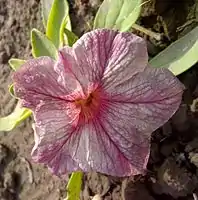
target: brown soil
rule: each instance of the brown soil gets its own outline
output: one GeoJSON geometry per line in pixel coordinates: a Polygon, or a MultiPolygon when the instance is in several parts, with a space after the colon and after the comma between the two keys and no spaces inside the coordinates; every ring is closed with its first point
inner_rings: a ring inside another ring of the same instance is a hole
{"type": "MultiPolygon", "coordinates": [[[[194,100],[198,97],[198,69],[195,65],[194,67],[179,77],[186,87],[182,103],[178,111],[167,124],[153,133],[152,141],[151,154],[148,166],[148,171],[146,176],[142,176],[122,178],[111,177],[95,173],[90,173],[85,175],[82,191],[81,199],[86,200],[92,199],[117,200],[170,200],[174,199],[183,200],[196,200],[196,194],[198,186],[198,120],[197,105],[194,100]]],[[[32,119],[28,119],[13,131],[0,133],[0,200],[62,200],[65,196],[65,188],[68,178],[67,176],[61,180],[53,175],[43,166],[35,164],[31,161],[30,153],[34,143],[33,132],[31,127],[32,119]]],[[[10,113],[13,109],[16,102],[8,93],[8,86],[11,82],[11,70],[7,63],[10,57],[15,57],[27,59],[31,57],[31,52],[29,40],[30,31],[33,27],[43,31],[42,21],[41,23],[39,0],[0,0],[0,116],[4,116],[10,113]]],[[[197,25],[195,12],[198,4],[198,0],[150,0],[150,2],[144,5],[139,22],[142,26],[162,34],[162,39],[160,42],[141,33],[136,31],[136,33],[142,36],[147,40],[149,54],[152,56],[159,52],[173,41],[187,32],[197,25]]],[[[94,16],[102,0],[70,0],[70,9],[73,28],[74,32],[79,36],[91,29],[94,16]]]]}

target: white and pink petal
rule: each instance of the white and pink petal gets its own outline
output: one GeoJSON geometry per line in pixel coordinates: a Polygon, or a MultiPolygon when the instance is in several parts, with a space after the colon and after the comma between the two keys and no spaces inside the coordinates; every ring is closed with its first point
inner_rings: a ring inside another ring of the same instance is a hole
{"type": "Polygon", "coordinates": [[[137,74],[129,80],[118,83],[114,86],[114,89],[105,89],[107,96],[108,100],[112,105],[112,109],[115,111],[126,120],[129,119],[131,123],[138,130],[143,134],[144,132],[151,133],[155,130],[161,126],[175,113],[179,106],[181,102],[184,87],[174,75],[166,69],[155,69],[148,66],[145,71],[137,74]]]}
{"type": "Polygon", "coordinates": [[[124,79],[126,80],[130,78],[135,74],[141,71],[143,71],[146,66],[148,61],[148,57],[147,52],[145,41],[141,38],[133,34],[129,33],[119,33],[121,32],[105,29],[98,29],[85,34],[74,44],[72,48],[68,47],[64,47],[60,52],[59,63],[63,63],[58,71],[70,71],[76,78],[79,82],[85,93],[90,83],[101,84],[106,84],[107,82],[113,86],[113,83],[109,83],[108,80],[119,81],[124,79]]]}
{"type": "Polygon", "coordinates": [[[70,153],[66,148],[64,152],[65,153],[61,154],[63,146],[65,146],[65,143],[71,142],[73,137],[76,137],[75,132],[76,132],[80,110],[80,109],[76,108],[73,103],[66,103],[61,101],[53,100],[49,100],[51,101],[46,101],[38,105],[34,113],[35,125],[34,124],[35,138],[35,145],[32,151],[32,156],[34,161],[46,164],[56,175],[61,175],[67,172],[71,172],[80,169],[78,165],[71,157],[70,153]],[[60,167],[60,162],[62,164],[60,167]]]}
{"type": "MultiPolygon", "coordinates": [[[[70,106],[71,110],[64,112],[68,109],[63,108],[62,102],[50,102],[41,106],[40,106],[35,115],[36,122],[35,127],[35,146],[32,152],[33,159],[37,162],[44,163],[57,175],[62,175],[66,173],[70,173],[77,170],[87,171],[95,171],[115,176],[127,176],[142,173],[145,168],[145,157],[143,163],[139,162],[138,166],[133,166],[127,157],[125,156],[126,152],[122,152],[117,141],[111,138],[111,132],[102,124],[97,120],[78,126],[74,120],[74,119],[78,120],[78,110],[74,111],[75,109],[70,106]],[[69,112],[72,117],[68,117],[69,112]],[[50,105],[50,111],[47,109],[50,105]]],[[[128,154],[134,153],[129,150],[128,154]]]]}
{"type": "Polygon", "coordinates": [[[55,71],[55,66],[57,65],[55,61],[48,57],[41,57],[35,59],[29,60],[18,70],[13,74],[14,88],[16,96],[22,99],[23,106],[31,109],[35,110],[37,105],[43,101],[53,99],[66,101],[70,98],[68,96],[78,89],[79,86],[77,81],[67,73],[67,87],[64,82],[59,81],[61,76],[55,71]]]}

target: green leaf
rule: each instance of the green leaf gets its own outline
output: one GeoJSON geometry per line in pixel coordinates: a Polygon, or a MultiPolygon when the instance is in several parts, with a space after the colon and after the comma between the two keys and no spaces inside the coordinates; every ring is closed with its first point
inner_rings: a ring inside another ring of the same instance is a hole
{"type": "Polygon", "coordinates": [[[66,0],[54,0],[49,16],[47,24],[46,33],[47,37],[53,42],[57,49],[63,46],[64,40],[64,28],[66,27],[70,29],[71,31],[71,23],[69,17],[69,8],[68,4],[66,0]]]}
{"type": "Polygon", "coordinates": [[[65,36],[65,44],[69,46],[71,46],[78,40],[78,36],[77,36],[72,32],[67,29],[64,30],[65,36]]]}
{"type": "Polygon", "coordinates": [[[81,190],[82,180],[83,173],[81,172],[73,172],[69,180],[67,187],[67,196],[66,200],[80,200],[80,194],[81,190]]]}
{"type": "Polygon", "coordinates": [[[195,3],[195,16],[197,23],[198,21],[198,1],[196,0],[195,3]]]}
{"type": "MultiPolygon", "coordinates": [[[[42,15],[43,21],[44,26],[47,27],[47,24],[49,16],[54,0],[41,0],[42,15]]],[[[70,18],[68,13],[67,22],[65,28],[66,28],[71,31],[72,30],[71,27],[71,23],[70,18]]],[[[66,0],[65,0],[66,2],[68,1],[66,0]]]]}
{"type": "Polygon", "coordinates": [[[159,68],[159,67],[168,68],[174,75],[178,75],[184,72],[194,65],[198,60],[198,26],[184,36],[173,43],[160,53],[152,59],[150,60],[149,64],[154,67],[159,68]]]}
{"type": "Polygon", "coordinates": [[[104,0],[99,9],[96,15],[94,23],[94,29],[99,28],[107,28],[119,30],[124,32],[125,31],[129,30],[134,23],[135,23],[139,16],[141,10],[142,0],[104,0]]]}
{"type": "Polygon", "coordinates": [[[13,58],[11,58],[8,62],[12,69],[15,71],[21,67],[26,61],[24,60],[13,58]]]}
{"type": "Polygon", "coordinates": [[[43,23],[45,27],[47,26],[47,22],[48,20],[49,14],[51,10],[52,5],[54,0],[41,0],[41,4],[42,14],[43,23]]]}
{"type": "Polygon", "coordinates": [[[72,28],[71,21],[69,15],[69,13],[67,17],[66,16],[66,20],[65,25],[66,23],[65,27],[66,29],[72,32],[72,28]]]}
{"type": "Polygon", "coordinates": [[[34,57],[47,56],[52,57],[50,58],[56,59],[58,57],[58,53],[56,47],[54,45],[46,36],[36,29],[33,29],[31,33],[31,39],[32,49],[32,53],[34,57]]]}
{"type": "Polygon", "coordinates": [[[9,131],[16,127],[19,123],[23,121],[30,116],[32,112],[29,110],[25,108],[22,108],[19,103],[20,102],[18,102],[14,111],[9,115],[5,117],[0,118],[0,131],[9,131]]]}
{"type": "Polygon", "coordinates": [[[9,87],[9,92],[12,97],[17,98],[14,93],[14,85],[12,83],[9,87]]]}

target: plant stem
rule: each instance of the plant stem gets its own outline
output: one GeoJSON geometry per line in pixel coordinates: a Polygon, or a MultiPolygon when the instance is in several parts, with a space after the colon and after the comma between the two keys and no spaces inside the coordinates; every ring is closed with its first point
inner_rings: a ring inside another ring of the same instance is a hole
{"type": "Polygon", "coordinates": [[[196,194],[197,193],[193,193],[193,196],[194,200],[198,200],[198,198],[196,194]]]}
{"type": "Polygon", "coordinates": [[[80,195],[82,182],[83,172],[79,172],[80,171],[76,172],[73,172],[70,178],[66,188],[67,194],[67,196],[65,200],[80,200],[80,195]]]}
{"type": "Polygon", "coordinates": [[[139,25],[138,24],[134,24],[133,23],[132,28],[141,32],[149,36],[150,37],[154,38],[155,40],[160,41],[162,39],[162,35],[160,33],[156,33],[139,25]]]}

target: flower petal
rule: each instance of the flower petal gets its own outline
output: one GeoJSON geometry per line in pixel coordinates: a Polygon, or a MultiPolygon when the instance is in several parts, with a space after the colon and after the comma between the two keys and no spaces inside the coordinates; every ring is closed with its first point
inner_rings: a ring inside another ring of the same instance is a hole
{"type": "MultiPolygon", "coordinates": [[[[100,117],[98,120],[103,128],[103,130],[107,136],[111,139],[111,142],[114,146],[114,148],[108,148],[108,152],[114,152],[116,147],[119,152],[121,157],[125,158],[125,159],[130,165],[130,170],[125,172],[127,176],[140,174],[145,172],[150,152],[150,140],[151,132],[145,132],[143,133],[138,130],[131,120],[130,117],[131,112],[125,113],[120,106],[120,104],[113,103],[111,104],[107,104],[106,108],[104,107],[100,117]]],[[[121,160],[117,159],[117,162],[122,162],[121,160]]]]}
{"type": "Polygon", "coordinates": [[[70,173],[77,170],[82,170],[86,172],[91,171],[95,171],[107,174],[114,176],[123,176],[139,174],[140,172],[135,168],[131,167],[131,165],[125,157],[121,153],[105,132],[99,123],[95,122],[96,123],[90,123],[75,130],[63,138],[57,139],[58,136],[63,134],[59,130],[54,132],[56,136],[48,136],[49,133],[45,129],[45,134],[42,127],[36,129],[36,131],[40,136],[35,147],[32,154],[35,161],[40,162],[45,164],[57,175],[62,175],[66,173],[70,173]]]}
{"type": "Polygon", "coordinates": [[[123,155],[114,143],[111,138],[107,135],[102,126],[98,121],[93,121],[92,123],[86,124],[78,131],[81,136],[78,142],[78,146],[76,148],[75,154],[72,156],[77,163],[78,161],[80,168],[84,171],[95,171],[106,174],[114,176],[121,176],[119,177],[138,174],[140,173],[136,168],[132,168],[128,160],[123,155]]]}
{"type": "MultiPolygon", "coordinates": [[[[74,44],[73,48],[65,47],[60,51],[60,57],[59,62],[64,63],[64,67],[68,72],[68,68],[72,72],[85,91],[88,87],[89,83],[100,83],[102,79],[104,81],[109,79],[113,80],[115,78],[118,80],[124,79],[122,78],[128,79],[138,72],[143,71],[147,64],[148,60],[146,45],[143,39],[137,36],[130,33],[121,33],[116,31],[104,29],[98,29],[85,34],[74,44]]],[[[63,69],[59,69],[59,71],[63,71],[63,69]]]]}
{"type": "Polygon", "coordinates": [[[43,163],[48,165],[48,166],[55,174],[59,175],[64,174],[69,171],[70,172],[80,169],[77,163],[72,159],[69,151],[64,151],[64,155],[59,153],[64,145],[70,141],[73,136],[72,133],[76,131],[78,120],[80,109],[76,108],[74,104],[70,103],[66,103],[61,101],[57,101],[50,100],[52,101],[46,101],[40,104],[37,107],[34,113],[35,123],[35,128],[34,126],[35,134],[35,145],[32,151],[32,155],[33,159],[37,162],[43,163]]]}
{"type": "MultiPolygon", "coordinates": [[[[37,107],[34,116],[36,122],[35,127],[35,145],[32,152],[33,160],[37,162],[46,164],[51,170],[55,174],[60,176],[66,173],[70,173],[77,170],[90,171],[95,171],[115,176],[126,176],[140,174],[145,170],[145,163],[147,163],[149,149],[147,146],[143,147],[147,152],[142,153],[138,152],[139,148],[134,147],[132,153],[129,148],[130,153],[134,154],[134,163],[136,160],[138,154],[139,157],[138,162],[134,167],[125,156],[126,152],[124,154],[118,147],[120,146],[111,137],[116,133],[113,128],[114,133],[106,128],[110,128],[96,120],[81,126],[78,125],[79,110],[70,103],[65,104],[61,101],[45,101],[37,107]]],[[[121,133],[126,134],[123,130],[121,133]]],[[[141,137],[141,135],[136,137],[141,137]]]]}
{"type": "Polygon", "coordinates": [[[148,66],[144,72],[139,73],[129,80],[121,82],[115,85],[113,90],[108,88],[106,91],[111,102],[114,107],[113,111],[118,115],[123,117],[123,123],[125,120],[141,133],[151,133],[155,130],[161,126],[175,113],[179,106],[181,102],[184,87],[174,75],[166,69],[155,69],[148,66]]]}
{"type": "Polygon", "coordinates": [[[55,61],[48,57],[39,57],[41,58],[33,59],[28,61],[18,70],[14,73],[13,77],[15,92],[17,97],[22,98],[23,106],[34,110],[36,106],[42,101],[52,99],[61,99],[65,101],[67,100],[66,96],[71,93],[78,88],[78,83],[73,77],[68,74],[67,77],[67,85],[63,82],[60,81],[60,76],[54,69],[56,64],[55,61]]]}
{"type": "MultiPolygon", "coordinates": [[[[111,138],[112,142],[119,150],[121,155],[126,158],[131,165],[133,170],[130,175],[135,175],[134,171],[141,173],[145,170],[148,161],[150,148],[150,139],[151,133],[165,123],[177,110],[180,104],[184,87],[167,69],[155,69],[147,67],[145,71],[137,74],[131,79],[122,83],[115,85],[114,90],[109,90],[106,96],[108,103],[104,104],[101,113],[101,117],[98,119],[103,126],[103,128],[107,135],[111,138]]],[[[112,151],[110,147],[108,151],[112,151]]]]}

